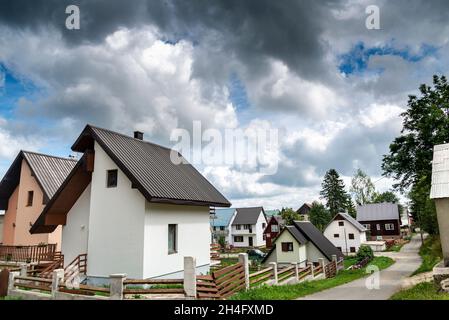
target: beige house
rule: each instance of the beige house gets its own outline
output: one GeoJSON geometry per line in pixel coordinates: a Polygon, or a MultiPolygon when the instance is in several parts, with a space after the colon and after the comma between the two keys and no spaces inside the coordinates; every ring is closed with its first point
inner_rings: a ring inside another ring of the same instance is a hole
{"type": "Polygon", "coordinates": [[[32,235],[29,231],[32,225],[55,192],[70,171],[76,164],[75,160],[62,158],[31,152],[21,151],[16,158],[0,183],[0,210],[5,210],[2,228],[2,239],[3,245],[37,245],[42,243],[49,244],[58,244],[58,249],[60,249],[61,236],[61,229],[60,227],[50,233],[32,235]]]}
{"type": "Polygon", "coordinates": [[[343,257],[342,252],[335,247],[311,222],[305,221],[294,221],[293,225],[285,227],[276,239],[272,248],[263,261],[264,265],[275,261],[278,265],[285,265],[293,263],[298,263],[302,267],[306,266],[307,262],[318,263],[321,258],[326,262],[332,261],[332,255],[336,255],[339,259],[343,257]]]}

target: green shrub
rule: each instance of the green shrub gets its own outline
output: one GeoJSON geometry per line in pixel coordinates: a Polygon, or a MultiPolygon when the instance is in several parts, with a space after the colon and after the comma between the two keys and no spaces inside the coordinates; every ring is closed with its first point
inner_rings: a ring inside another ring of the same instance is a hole
{"type": "Polygon", "coordinates": [[[365,245],[361,245],[356,255],[357,261],[358,262],[360,262],[368,257],[370,261],[371,260],[374,258],[374,255],[372,250],[370,246],[365,245]]]}

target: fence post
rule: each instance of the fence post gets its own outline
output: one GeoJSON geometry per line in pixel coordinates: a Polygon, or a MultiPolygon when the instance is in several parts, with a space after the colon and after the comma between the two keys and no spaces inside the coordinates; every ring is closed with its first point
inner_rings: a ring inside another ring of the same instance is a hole
{"type": "Polygon", "coordinates": [[[56,294],[59,290],[59,285],[61,281],[64,277],[64,269],[57,269],[53,271],[52,276],[51,294],[54,299],[56,295],[56,294]]]}
{"type": "Polygon", "coordinates": [[[293,267],[294,265],[294,270],[295,278],[298,282],[299,280],[299,264],[297,263],[292,263],[293,267]]]}
{"type": "Polygon", "coordinates": [[[186,256],[188,257],[184,257],[184,277],[183,284],[186,297],[193,299],[195,299],[197,295],[196,270],[196,260],[194,257],[186,256]]]}
{"type": "Polygon", "coordinates": [[[310,267],[311,273],[311,277],[314,278],[314,266],[313,262],[309,262],[306,264],[310,267]]]}
{"type": "Polygon", "coordinates": [[[110,300],[123,300],[124,296],[123,292],[124,290],[124,279],[125,281],[127,275],[125,274],[113,274],[109,276],[110,282],[110,300]]]}
{"type": "Polygon", "coordinates": [[[273,280],[273,284],[276,285],[278,284],[278,276],[277,263],[275,262],[271,262],[268,264],[272,266],[273,280]]]}
{"type": "Polygon", "coordinates": [[[25,263],[21,263],[20,266],[20,276],[25,277],[27,276],[27,264],[25,263]]]}
{"type": "Polygon", "coordinates": [[[16,271],[12,272],[11,271],[9,275],[8,286],[8,295],[11,295],[11,291],[15,289],[15,283],[14,285],[15,280],[15,276],[16,277],[20,275],[20,273],[16,271]]]}
{"type": "Polygon", "coordinates": [[[242,263],[244,267],[245,283],[245,288],[247,291],[250,287],[249,272],[249,265],[248,254],[246,253],[240,253],[239,256],[239,263],[242,263]]]}
{"type": "Polygon", "coordinates": [[[323,275],[324,275],[325,278],[326,276],[325,269],[325,265],[324,258],[319,258],[318,260],[320,265],[321,265],[323,275]]]}
{"type": "Polygon", "coordinates": [[[338,262],[337,257],[336,255],[332,255],[332,261],[334,262],[336,271],[336,275],[338,272],[338,262]]]}

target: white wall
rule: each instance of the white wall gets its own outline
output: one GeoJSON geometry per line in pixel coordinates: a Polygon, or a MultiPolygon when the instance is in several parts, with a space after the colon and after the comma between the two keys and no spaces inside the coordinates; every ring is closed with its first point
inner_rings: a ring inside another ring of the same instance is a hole
{"type": "Polygon", "coordinates": [[[249,237],[252,236],[253,240],[253,247],[265,246],[266,244],[265,240],[263,240],[263,232],[265,229],[262,224],[265,223],[265,228],[267,224],[268,224],[262,210],[260,213],[256,224],[251,225],[252,233],[249,233],[249,229],[244,229],[242,224],[241,230],[237,230],[235,225],[232,224],[236,216],[236,210],[235,212],[230,220],[228,229],[230,230],[229,237],[229,244],[235,247],[249,247],[249,237]],[[234,242],[234,236],[243,236],[243,242],[234,242]]]}
{"type": "Polygon", "coordinates": [[[332,243],[337,247],[341,248],[343,254],[347,255],[351,254],[349,249],[354,246],[357,252],[362,242],[363,243],[366,242],[366,232],[361,232],[349,222],[346,220],[333,220],[324,231],[324,236],[332,243]],[[349,235],[350,233],[354,234],[354,239],[349,239],[349,235]],[[343,222],[343,226],[339,226],[337,222],[343,222]],[[335,238],[334,234],[339,234],[339,238],[335,238]]]}
{"type": "Polygon", "coordinates": [[[307,260],[310,262],[319,262],[319,258],[323,258],[325,262],[328,262],[329,260],[310,240],[306,245],[306,250],[307,260]]]}
{"type": "MultiPolygon", "coordinates": [[[[275,240],[276,248],[272,251],[270,255],[265,262],[267,266],[269,262],[276,262],[279,264],[299,263],[307,260],[307,256],[306,245],[300,245],[298,242],[291,234],[288,230],[284,230],[275,240]],[[293,251],[285,252],[282,251],[282,242],[293,242],[293,251]]],[[[300,266],[305,266],[305,263],[300,266]]]]}
{"type": "Polygon", "coordinates": [[[68,213],[67,216],[66,224],[62,229],[62,252],[64,255],[64,261],[66,267],[69,264],[80,254],[88,253],[88,244],[89,222],[91,187],[90,183],[89,185],[68,213]]]}
{"type": "Polygon", "coordinates": [[[139,190],[131,188],[131,182],[99,145],[95,142],[95,164],[92,176],[89,228],[88,253],[88,276],[108,276],[115,273],[125,273],[131,278],[143,278],[145,209],[145,199],[139,190]],[[106,180],[107,170],[118,169],[118,184],[116,188],[106,188],[106,180]]]}
{"type": "Polygon", "coordinates": [[[184,256],[192,256],[196,258],[196,263],[198,267],[210,264],[210,241],[211,237],[209,215],[209,207],[198,206],[175,205],[151,203],[147,202],[145,215],[144,264],[144,277],[147,278],[160,276],[176,272],[183,270],[183,262],[184,256]],[[172,254],[168,254],[168,224],[177,224],[178,239],[177,242],[177,253],[172,254]]]}
{"type": "Polygon", "coordinates": [[[262,246],[266,245],[265,239],[264,241],[263,239],[263,233],[267,224],[266,218],[265,217],[262,211],[261,211],[255,227],[256,229],[255,246],[262,246]],[[263,227],[263,224],[265,224],[265,227],[263,227]]]}

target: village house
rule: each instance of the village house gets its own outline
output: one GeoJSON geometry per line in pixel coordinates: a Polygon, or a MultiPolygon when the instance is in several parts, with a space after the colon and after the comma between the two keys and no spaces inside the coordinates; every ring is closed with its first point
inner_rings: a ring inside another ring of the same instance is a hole
{"type": "Polygon", "coordinates": [[[331,261],[334,254],[339,259],[343,257],[342,252],[333,245],[311,222],[305,221],[294,221],[293,225],[284,227],[281,232],[275,240],[272,248],[262,262],[266,265],[270,262],[275,262],[279,265],[287,265],[293,263],[297,263],[303,268],[310,262],[317,264],[321,258],[326,262],[331,261]]]}
{"type": "Polygon", "coordinates": [[[326,227],[324,231],[324,236],[345,255],[354,255],[359,249],[361,245],[366,243],[367,239],[366,233],[367,229],[347,213],[340,213],[336,215],[326,227]]]}
{"type": "Polygon", "coordinates": [[[301,216],[303,221],[309,221],[309,214],[312,207],[312,204],[308,203],[304,203],[296,212],[301,216]]]}
{"type": "Polygon", "coordinates": [[[230,207],[229,201],[190,164],[184,159],[179,163],[171,162],[171,149],[143,140],[143,133],[135,132],[133,137],[89,125],[87,125],[73,145],[71,150],[84,154],[44,209],[31,229],[31,233],[36,234],[52,232],[62,225],[62,252],[65,258],[65,266],[82,254],[87,254],[87,277],[89,282],[101,282],[111,274],[124,273],[130,278],[142,279],[168,276],[172,278],[183,275],[183,260],[185,256],[196,257],[197,273],[205,273],[209,271],[211,234],[210,229],[210,207],[230,207]]]}
{"type": "Polygon", "coordinates": [[[399,208],[398,204],[390,203],[377,203],[375,204],[368,204],[357,207],[357,221],[364,226],[369,234],[369,240],[387,240],[398,239],[401,237],[399,208]]]}
{"type": "Polygon", "coordinates": [[[3,245],[13,245],[17,246],[47,244],[57,244],[58,251],[61,246],[61,227],[55,229],[47,233],[30,235],[29,229],[42,211],[45,205],[54,194],[76,164],[76,160],[57,157],[33,152],[21,151],[17,156],[3,178],[0,183],[0,210],[5,210],[2,229],[2,240],[3,245]]]}
{"type": "Polygon", "coordinates": [[[237,208],[231,219],[228,227],[230,232],[229,244],[235,247],[258,247],[265,246],[265,240],[264,233],[267,223],[266,216],[263,207],[250,207],[246,208],[237,208]]]}
{"type": "Polygon", "coordinates": [[[268,223],[266,228],[265,229],[264,234],[267,248],[271,248],[273,243],[273,242],[278,235],[285,224],[285,222],[280,215],[273,215],[268,219],[268,223]]]}
{"type": "Polygon", "coordinates": [[[236,209],[232,208],[225,208],[223,209],[215,209],[214,213],[210,215],[210,222],[211,226],[212,238],[214,243],[220,243],[220,239],[223,238],[225,244],[229,244],[229,223],[232,217],[235,213],[236,209]]]}

